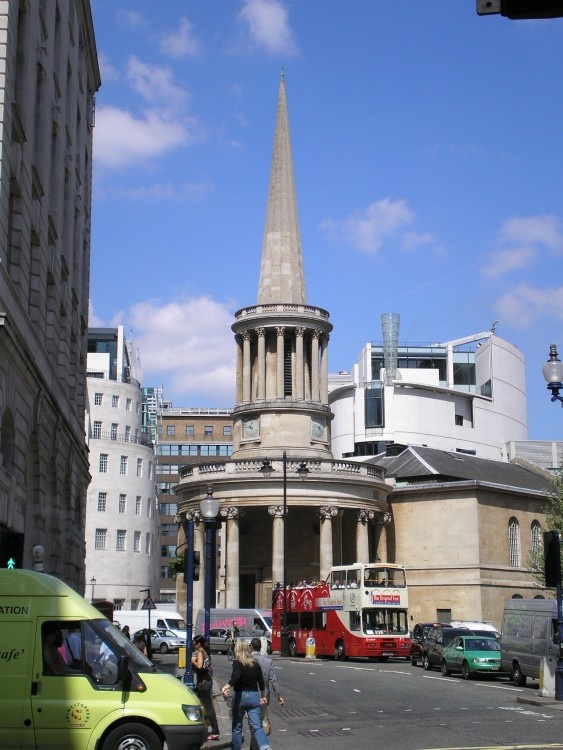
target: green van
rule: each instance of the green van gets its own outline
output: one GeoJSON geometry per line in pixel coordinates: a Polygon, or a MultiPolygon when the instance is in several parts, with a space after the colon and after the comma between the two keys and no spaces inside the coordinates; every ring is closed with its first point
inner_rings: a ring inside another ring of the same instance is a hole
{"type": "Polygon", "coordinates": [[[201,705],[194,693],[175,677],[157,671],[153,664],[108,620],[71,588],[55,577],[27,570],[0,570],[0,725],[2,729],[1,746],[13,750],[120,750],[125,747],[137,750],[162,750],[166,742],[167,750],[198,750],[208,735],[201,705]]]}

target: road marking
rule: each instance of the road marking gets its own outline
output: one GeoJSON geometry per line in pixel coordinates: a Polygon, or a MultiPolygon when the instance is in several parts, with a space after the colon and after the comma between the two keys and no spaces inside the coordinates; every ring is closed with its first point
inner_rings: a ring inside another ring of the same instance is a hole
{"type": "Polygon", "coordinates": [[[357,693],[361,693],[362,691],[363,690],[357,689],[354,688],[353,691],[357,693]]]}
{"type": "Polygon", "coordinates": [[[551,748],[555,750],[563,750],[563,746],[559,743],[553,744],[543,744],[533,743],[535,744],[517,745],[512,745],[476,746],[470,747],[466,745],[461,747],[435,748],[426,748],[422,750],[547,750],[551,748]]]}

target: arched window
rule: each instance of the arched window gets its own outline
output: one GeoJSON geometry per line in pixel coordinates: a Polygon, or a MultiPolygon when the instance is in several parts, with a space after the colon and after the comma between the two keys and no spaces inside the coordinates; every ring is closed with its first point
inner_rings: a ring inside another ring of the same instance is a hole
{"type": "Polygon", "coordinates": [[[513,567],[520,567],[520,542],[519,523],[516,518],[512,517],[509,522],[508,528],[509,536],[509,564],[513,567]]]}
{"type": "Polygon", "coordinates": [[[531,550],[533,554],[539,554],[541,551],[542,544],[540,523],[536,520],[534,520],[531,525],[531,550]]]}

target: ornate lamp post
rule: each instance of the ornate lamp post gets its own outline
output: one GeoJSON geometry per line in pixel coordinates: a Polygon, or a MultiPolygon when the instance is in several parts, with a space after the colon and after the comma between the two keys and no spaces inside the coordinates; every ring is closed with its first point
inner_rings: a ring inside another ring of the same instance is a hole
{"type": "Polygon", "coordinates": [[[551,401],[559,400],[563,407],[563,396],[560,395],[560,392],[563,388],[563,363],[559,360],[556,343],[550,346],[550,355],[548,360],[542,369],[544,377],[547,382],[547,389],[551,391],[552,395],[551,401]]]}
{"type": "Polygon", "coordinates": [[[210,624],[210,611],[212,604],[215,605],[216,579],[215,546],[216,521],[219,511],[219,501],[212,496],[212,486],[208,484],[207,491],[207,495],[200,503],[200,510],[205,526],[205,570],[204,593],[204,635],[207,641],[209,640],[210,624]]]}
{"type": "MultiPolygon", "coordinates": [[[[289,632],[287,626],[287,531],[286,527],[287,515],[287,454],[285,450],[282,455],[283,479],[283,540],[282,544],[283,550],[282,583],[283,591],[283,602],[280,638],[281,636],[281,656],[289,656],[289,632]]],[[[270,477],[274,469],[269,459],[264,459],[260,470],[266,478],[270,477]]],[[[305,479],[309,472],[309,470],[305,462],[300,462],[297,472],[301,479],[305,479]]]]}
{"type": "Polygon", "coordinates": [[[90,581],[91,587],[91,602],[95,601],[94,600],[94,595],[96,582],[96,578],[93,576],[90,581]]]}

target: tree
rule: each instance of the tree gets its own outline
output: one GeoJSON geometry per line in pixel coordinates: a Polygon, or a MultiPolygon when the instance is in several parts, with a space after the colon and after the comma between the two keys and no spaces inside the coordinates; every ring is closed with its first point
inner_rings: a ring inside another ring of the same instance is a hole
{"type": "MultiPolygon", "coordinates": [[[[549,489],[545,493],[547,500],[547,504],[544,508],[545,518],[545,529],[547,530],[560,532],[563,537],[563,467],[555,472],[552,476],[549,489]]],[[[532,549],[528,559],[528,566],[535,580],[540,587],[545,588],[544,554],[543,545],[538,548],[532,549]]]]}

